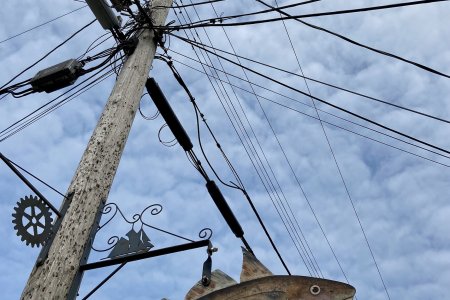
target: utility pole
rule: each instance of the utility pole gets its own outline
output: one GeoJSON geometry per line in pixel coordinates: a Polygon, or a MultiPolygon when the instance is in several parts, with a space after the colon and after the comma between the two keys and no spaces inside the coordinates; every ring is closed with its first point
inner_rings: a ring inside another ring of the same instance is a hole
{"type": "MultiPolygon", "coordinates": [[[[78,290],[78,286],[73,286],[76,278],[79,274],[80,263],[84,259],[86,247],[91,247],[90,234],[94,228],[97,215],[108,195],[137,110],[150,67],[156,51],[155,34],[153,30],[144,30],[140,36],[138,45],[133,54],[129,56],[120,73],[106,105],[79,164],[68,190],[67,195],[73,193],[71,203],[51,246],[47,258],[42,265],[34,267],[20,299],[66,299],[70,298],[69,292],[74,289],[78,290]]],[[[159,7],[151,11],[151,16],[155,26],[163,26],[173,0],[152,0],[152,7],[159,7]]]]}

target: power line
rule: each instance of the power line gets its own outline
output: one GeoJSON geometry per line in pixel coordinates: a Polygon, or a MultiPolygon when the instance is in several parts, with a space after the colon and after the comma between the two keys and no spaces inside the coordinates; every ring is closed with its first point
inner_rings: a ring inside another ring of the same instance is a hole
{"type": "MultiPolygon", "coordinates": [[[[272,239],[260,217],[255,208],[250,198],[246,192],[245,190],[242,190],[246,197],[249,202],[250,205],[254,211],[260,223],[268,238],[271,243],[274,250],[277,254],[279,258],[286,270],[289,275],[291,274],[288,268],[272,239]]],[[[224,98],[227,97],[232,105],[236,115],[234,116],[235,120],[240,120],[239,116],[236,111],[226,90],[222,82],[223,91],[225,92],[225,96],[223,93],[221,89],[220,90],[220,85],[218,83],[219,90],[224,98]]],[[[249,135],[248,134],[245,128],[242,123],[242,121],[239,122],[241,122],[241,126],[239,126],[240,130],[246,133],[247,137],[249,135]]],[[[212,85],[220,102],[223,103],[220,99],[220,97],[210,79],[210,82],[212,85]]],[[[211,64],[212,64],[212,61],[207,52],[205,52],[211,64]]],[[[248,140],[253,147],[253,150],[256,150],[253,145],[251,140],[249,138],[248,140]]],[[[200,50],[200,52],[205,60],[206,62],[206,59],[202,52],[200,50]]],[[[190,19],[189,14],[188,14],[186,10],[186,14],[190,21],[190,19]]],[[[196,33],[198,38],[200,39],[200,37],[196,31],[196,33]]],[[[246,151],[249,156],[249,152],[246,150],[246,151]]],[[[244,141],[240,138],[242,143],[244,141]]],[[[195,49],[194,47],[194,52],[196,53],[195,49]]],[[[196,54],[199,60],[198,54],[196,54]]],[[[259,172],[257,176],[260,176],[259,172]]],[[[286,225],[283,220],[284,225],[287,226],[286,225]]],[[[225,107],[222,105],[226,111],[225,107]]],[[[235,128],[236,131],[236,129],[233,124],[234,129],[235,128]]],[[[244,145],[244,149],[246,149],[245,146],[244,145]]],[[[252,163],[254,162],[251,159],[252,163]]],[[[266,185],[265,188],[267,189],[266,185]]],[[[278,209],[277,212],[279,213],[278,209]]],[[[183,17],[184,19],[184,14],[183,17]]],[[[228,101],[227,104],[228,106],[228,101]]]]}
{"type": "MultiPolygon", "coordinates": [[[[260,157],[257,151],[254,147],[253,145],[254,156],[259,158],[259,164],[261,168],[264,172],[263,174],[266,180],[267,180],[270,187],[277,196],[279,201],[278,203],[282,209],[282,211],[285,216],[288,220],[288,224],[291,229],[294,233],[295,238],[299,241],[299,245],[301,246],[303,253],[308,260],[309,258],[308,264],[305,260],[300,252],[300,250],[294,240],[293,239],[294,244],[299,252],[299,254],[302,258],[306,266],[311,273],[311,271],[309,270],[317,271],[317,270],[313,264],[314,263],[310,263],[312,261],[310,258],[305,246],[304,245],[297,231],[291,218],[288,213],[286,208],[276,190],[275,186],[266,170],[260,157]],[[309,262],[310,264],[309,267],[308,266],[309,262]]],[[[270,165],[258,139],[245,113],[237,95],[235,94],[237,100],[247,121],[248,122],[254,136],[268,165],[276,182],[285,201],[287,201],[286,197],[285,197],[280,185],[270,165]]],[[[205,33],[211,43],[212,43],[207,32],[205,30],[205,33]]],[[[249,144],[253,144],[252,143],[250,137],[248,137],[249,144]]],[[[293,238],[289,231],[290,230],[286,227],[291,238],[292,239],[293,238]]],[[[220,60],[218,60],[222,68],[223,68],[223,66],[220,60]]],[[[237,112],[236,113],[236,117],[239,119],[237,112]]],[[[227,94],[226,91],[225,87],[223,87],[226,94],[227,94]]],[[[245,127],[241,127],[245,130],[243,131],[246,132],[245,127]]],[[[283,220],[283,217],[279,214],[281,219],[283,220]]],[[[275,205],[275,209],[276,207],[275,203],[273,202],[273,203],[275,205]]],[[[318,272],[316,275],[319,276],[318,272]]],[[[210,56],[206,53],[208,57],[210,56]]],[[[301,228],[299,227],[299,228],[301,232],[301,228]]],[[[233,92],[235,93],[233,89],[232,87],[233,92]]],[[[283,224],[286,226],[286,223],[283,224]]],[[[190,19],[188,20],[192,22],[190,19]]],[[[199,35],[198,38],[200,39],[199,35]]],[[[262,177],[260,177],[261,179],[262,180],[262,177]]],[[[289,205],[288,201],[287,204],[289,205]]],[[[278,209],[277,212],[279,213],[278,209]]],[[[231,41],[228,42],[231,43],[231,41]]],[[[218,73],[217,76],[219,76],[218,73]]],[[[248,151],[247,154],[249,154],[248,151]]],[[[216,14],[217,16],[217,11],[216,14]]],[[[197,15],[198,17],[198,12],[197,15]]],[[[297,224],[298,226],[298,221],[297,224]]]]}
{"type": "Polygon", "coordinates": [[[2,142],[8,138],[22,130],[30,125],[48,114],[62,105],[72,100],[107,78],[113,74],[113,71],[111,70],[105,73],[99,77],[90,82],[80,89],[59,101],[55,104],[41,112],[36,115],[35,114],[47,106],[80,86],[84,83],[96,76],[110,66],[105,66],[100,70],[75,86],[53,99],[48,102],[20,119],[1,131],[0,132],[0,142],[2,142]]]}
{"type": "MultiPolygon", "coordinates": [[[[306,76],[301,75],[297,73],[293,72],[274,66],[268,64],[260,61],[239,55],[237,55],[238,58],[270,68],[291,75],[298,77],[323,85],[339,90],[373,101],[377,102],[393,107],[426,117],[438,121],[450,124],[450,120],[445,119],[403,106],[398,104],[392,103],[382,99],[371,96],[358,92],[339,86],[306,76]]],[[[237,56],[232,53],[228,51],[221,49],[215,48],[208,45],[197,42],[197,44],[207,48],[224,53],[228,55],[237,56]]]]}
{"type": "MultiPolygon", "coordinates": [[[[218,92],[206,70],[202,64],[205,73],[225,112],[229,120],[245,150],[255,170],[271,200],[273,201],[272,197],[268,190],[267,186],[265,183],[261,174],[257,167],[256,168],[255,162],[252,158],[253,152],[255,149],[251,140],[245,128],[236,111],[226,90],[223,85],[225,95],[223,93],[218,83],[219,90],[224,98],[230,112],[230,114],[224,105],[218,92]],[[247,135],[248,139],[246,140],[247,144],[246,148],[244,140],[239,133],[240,130],[243,135],[247,135]],[[237,128],[236,126],[231,118],[231,115],[237,124],[237,128]],[[230,102],[226,102],[226,94],[230,102]],[[233,108],[231,110],[230,104],[233,108]]],[[[251,201],[249,197],[247,198],[261,225],[273,248],[285,269],[288,274],[291,274],[288,268],[270,235],[251,201]]],[[[195,48],[193,50],[199,60],[201,60],[195,48]]],[[[278,209],[276,208],[279,215],[284,225],[286,225],[280,214],[278,209]]],[[[177,12],[175,11],[176,16],[180,23],[180,21],[177,12]]],[[[256,160],[256,164],[260,163],[260,161],[256,160]]],[[[206,60],[201,51],[200,52],[206,61],[206,60]]],[[[186,37],[188,32],[185,32],[186,37]]]]}
{"type": "MultiPolygon", "coordinates": [[[[326,124],[340,129],[384,145],[395,149],[412,155],[432,162],[446,167],[450,167],[450,166],[423,156],[417,154],[392,145],[356,132],[349,129],[324,120],[321,120],[326,124]]],[[[261,95],[257,95],[262,99],[269,101],[277,105],[308,117],[314,119],[318,120],[317,117],[312,116],[299,110],[286,105],[261,95]]],[[[175,59],[173,60],[183,65],[196,71],[204,74],[204,72],[182,62],[175,59]]],[[[354,124],[362,126],[362,125],[347,120],[325,111],[318,109],[321,111],[328,114],[354,124]]],[[[292,98],[279,93],[269,89],[266,89],[276,94],[297,102],[299,101],[292,98]]],[[[233,84],[225,82],[239,89],[248,93],[253,94],[252,92],[233,84]]],[[[259,86],[255,83],[251,83],[263,89],[265,87],[259,86]]],[[[365,127],[366,129],[373,130],[372,128],[365,127]]],[[[397,138],[388,135],[389,137],[397,139],[397,138]]],[[[417,146],[418,145],[410,144],[413,146],[417,146]]],[[[380,132],[377,132],[381,134],[386,135],[380,132]]],[[[428,151],[428,149],[423,149],[428,151]]],[[[443,157],[450,158],[445,156],[443,157]]]]}
{"type": "Polygon", "coordinates": [[[221,2],[225,0],[209,0],[207,1],[197,2],[197,3],[185,4],[173,6],[168,7],[162,6],[155,6],[154,9],[167,8],[179,9],[189,7],[194,7],[206,4],[208,4],[216,2],[221,2]]]}
{"type": "MultiPolygon", "coordinates": [[[[179,83],[185,90],[189,97],[191,102],[194,106],[194,110],[196,115],[197,130],[197,134],[201,151],[205,159],[210,167],[213,171],[217,178],[223,183],[224,183],[217,174],[210,162],[204,151],[201,140],[200,135],[200,131],[199,114],[202,115],[202,118],[206,124],[203,116],[196,105],[195,99],[192,95],[184,82],[181,77],[175,69],[172,69],[174,75],[179,83]]],[[[189,150],[189,155],[193,164],[199,172],[200,172],[207,182],[211,182],[199,161],[196,157],[194,152],[189,150]]],[[[253,252],[250,247],[243,234],[241,235],[234,230],[233,231],[236,236],[240,238],[247,249],[253,254],[253,252]]],[[[189,20],[190,17],[185,7],[184,9],[189,20]]],[[[198,33],[195,28],[194,30],[200,40],[198,33]]],[[[228,226],[229,225],[231,229],[232,227],[230,224],[227,219],[228,226]]],[[[175,10],[176,15],[179,21],[178,15],[175,10]]],[[[194,38],[195,39],[194,33],[191,33],[194,38]]],[[[183,17],[186,21],[184,14],[183,17]]],[[[182,13],[181,9],[179,13],[182,13]]],[[[203,57],[203,53],[200,51],[203,57]]],[[[224,155],[223,151],[221,155],[224,155]]],[[[234,170],[233,166],[231,169],[234,170]]],[[[229,187],[230,185],[225,184],[229,187]]],[[[178,3],[175,1],[176,5],[178,3]]],[[[188,36],[186,32],[186,36],[188,36]]]]}
{"type": "MultiPolygon", "coordinates": [[[[254,163],[253,164],[275,208],[299,254],[310,274],[312,275],[310,266],[305,260],[305,256],[304,248],[302,248],[303,256],[295,241],[299,236],[290,218],[279,194],[274,185],[266,168],[244,125],[240,119],[239,115],[231,101],[228,95],[228,97],[230,102],[235,112],[237,119],[241,124],[243,130],[247,136],[248,144],[257,164],[261,171],[261,173],[259,173],[254,163]],[[281,209],[278,209],[269,191],[270,188],[276,196],[275,199],[281,209]],[[283,218],[282,213],[287,220],[287,225],[283,218]],[[289,229],[289,227],[294,233],[294,238],[289,229]],[[264,183],[263,177],[268,183],[264,183]]],[[[277,181],[269,162],[250,122],[233,88],[232,89],[233,93],[251,130],[268,166],[272,172],[272,173],[276,182],[277,181]]],[[[224,68],[220,60],[218,60],[222,68],[224,68]]],[[[209,37],[206,31],[205,32],[206,36],[209,37]]],[[[302,240],[299,244],[303,245],[302,240]]],[[[227,90],[223,87],[225,92],[227,90]]],[[[251,157],[249,156],[250,160],[252,161],[251,157]]],[[[251,202],[250,205],[254,207],[251,202]]],[[[249,201],[248,195],[246,196],[249,201]]]]}
{"type": "MultiPolygon", "coordinates": [[[[450,157],[444,155],[440,153],[403,140],[396,137],[371,128],[349,120],[338,116],[329,112],[323,110],[317,109],[320,111],[332,116],[353,124],[383,135],[407,144],[421,149],[443,157],[448,158],[450,157]]],[[[298,100],[274,91],[263,86],[257,84],[253,82],[250,83],[261,88],[272,92],[278,95],[299,103],[303,105],[310,106],[298,100]]],[[[199,72],[203,72],[188,65],[187,65],[180,61],[174,60],[182,64],[199,72]]],[[[228,75],[236,78],[240,80],[248,81],[233,74],[227,73],[228,75]]],[[[179,53],[173,50],[170,51],[195,61],[195,60],[179,53]]],[[[253,93],[237,86],[233,85],[235,87],[250,93],[253,93]]],[[[280,104],[279,103],[269,99],[265,98],[265,99],[275,103],[280,104]]],[[[340,127],[334,124],[329,123],[330,125],[340,127]]],[[[315,117],[305,114],[309,117],[315,118],[315,117]]],[[[262,98],[264,98],[263,96],[259,95],[262,98]]],[[[298,112],[303,114],[302,112],[296,111],[298,112]]],[[[340,128],[345,130],[345,128],[340,128]]],[[[391,144],[387,146],[392,146],[391,144]]],[[[416,154],[410,153],[414,155],[416,154]]],[[[231,83],[226,82],[229,84],[231,83]]]]}
{"type": "MultiPolygon", "coordinates": [[[[393,58],[412,65],[424,70],[432,73],[438,75],[448,78],[450,78],[450,75],[445,74],[430,67],[424,65],[402,57],[388,52],[371,47],[355,41],[349,38],[322,27],[308,23],[298,18],[293,18],[293,19],[311,28],[325,32],[344,40],[350,43],[369,50],[379,54],[393,58]]],[[[273,8],[281,14],[288,17],[292,17],[291,15],[285,12],[280,8],[276,8],[268,4],[261,0],[255,0],[266,6],[273,8]]]]}
{"type": "MultiPolygon", "coordinates": [[[[175,26],[161,26],[160,29],[166,29],[171,31],[176,30],[189,29],[203,27],[225,27],[242,26],[260,24],[300,18],[306,18],[326,16],[350,14],[355,13],[372,11],[411,6],[440,2],[448,1],[450,0],[423,0],[421,1],[417,1],[402,3],[391,4],[387,5],[367,7],[356,9],[352,9],[326,12],[297,15],[293,15],[289,17],[283,17],[259,20],[231,23],[224,23],[223,21],[241,17],[242,15],[227,16],[218,18],[208,19],[188,24],[184,24],[175,26]]],[[[259,13],[266,13],[269,11],[267,10],[259,13]]]]}
{"type": "MultiPolygon", "coordinates": [[[[323,276],[323,275],[313,253],[312,252],[308,242],[295,215],[292,210],[291,206],[285,195],[277,178],[266,156],[264,151],[261,151],[275,180],[283,198],[287,205],[288,209],[285,206],[280,198],[280,201],[288,219],[291,224],[293,230],[296,235],[299,242],[303,250],[304,255],[309,262],[311,269],[315,272],[318,277],[323,276]],[[294,223],[296,224],[300,232],[301,236],[295,227],[294,223]],[[293,218],[293,221],[292,219],[287,210],[289,210],[289,211],[293,218]]],[[[273,128],[271,123],[264,109],[261,104],[259,99],[252,85],[250,83],[250,87],[261,109],[270,128],[282,151],[284,151],[280,143],[276,133],[273,128]]],[[[232,49],[234,54],[236,54],[235,48],[232,43],[231,40],[226,31],[224,27],[222,29],[232,49]]],[[[247,74],[243,68],[242,70],[244,75],[249,82],[247,74]]],[[[217,17],[218,16],[217,12],[212,4],[211,5],[217,17]]],[[[311,1],[308,1],[300,3],[303,4],[311,3],[311,1]]]]}
{"type": "Polygon", "coordinates": [[[83,58],[86,54],[90,52],[104,43],[113,36],[110,32],[108,32],[103,34],[94,40],[87,48],[84,53],[77,58],[77,60],[79,60],[83,58]],[[107,37],[100,41],[98,40],[106,36],[108,36],[107,37]],[[99,42],[96,44],[94,43],[99,42]]]}
{"type": "MultiPolygon", "coordinates": [[[[112,58],[117,57],[115,56],[128,45],[125,42],[115,47],[104,50],[92,56],[80,61],[83,65],[87,62],[91,62],[105,57],[107,58],[97,65],[85,70],[80,70],[81,75],[87,74],[96,70],[100,69],[100,70],[79,84],[78,84],[56,97],[19,120],[15,122],[0,132],[0,142],[13,135],[59,107],[64,104],[73,99],[72,96],[76,95],[79,91],[74,92],[73,94],[61,100],[49,108],[45,109],[43,112],[37,113],[47,106],[99,74],[110,66],[105,66],[109,61],[112,69],[115,73],[115,63],[120,60],[122,60],[122,56],[110,62],[112,58]]],[[[109,77],[111,71],[108,72],[95,79],[82,89],[86,88],[90,85],[97,85],[96,81],[100,80],[103,81],[105,76],[109,77]]]]}
{"type": "MultiPolygon", "coordinates": [[[[245,17],[262,14],[270,13],[276,11],[273,9],[270,9],[261,11],[254,12],[241,14],[237,16],[221,17],[220,16],[221,21],[223,18],[227,19],[232,18],[230,19],[237,17],[242,18],[240,17],[245,17]]],[[[322,0],[309,0],[307,1],[299,2],[292,4],[283,6],[283,8],[287,8],[299,6],[308,4],[321,1],[322,0]]],[[[216,12],[216,17],[220,18],[219,17],[219,16],[216,12]]],[[[197,22],[193,23],[190,24],[196,24],[197,22]]]]}
{"type": "MultiPolygon", "coordinates": [[[[328,145],[340,177],[344,187],[349,200],[352,206],[367,245],[375,265],[388,299],[391,299],[383,277],[378,265],[377,261],[375,257],[361,221],[351,196],[346,182],[344,178],[333,148],[330,141],[317,108],[314,100],[311,96],[311,92],[308,83],[304,77],[304,73],[298,56],[289,33],[284,20],[282,22],[290,44],[291,48],[293,52],[301,73],[309,95],[322,129],[325,138],[328,145]]],[[[288,163],[298,183],[300,184],[298,179],[290,163],[288,163]]],[[[278,1],[276,0],[275,1],[276,6],[278,6],[278,1]]],[[[256,0],[259,2],[261,0],[256,0]]],[[[282,15],[280,12],[280,16],[282,15]]]]}
{"type": "Polygon", "coordinates": [[[17,37],[33,30],[50,23],[63,17],[73,13],[87,7],[87,5],[86,5],[79,8],[75,9],[57,17],[38,25],[26,30],[22,32],[9,37],[5,39],[0,41],[0,43],[3,43],[17,37]]]}
{"type": "MultiPolygon", "coordinates": [[[[337,105],[331,103],[320,98],[315,96],[311,96],[313,99],[353,116],[384,129],[392,132],[434,149],[441,151],[450,155],[450,151],[443,148],[424,141],[394,129],[363,116],[343,108],[337,105]]],[[[280,85],[306,96],[310,96],[307,93],[298,89],[288,85],[261,73],[245,66],[239,64],[225,57],[211,51],[199,45],[195,42],[186,40],[180,37],[178,37],[182,40],[190,44],[216,55],[222,59],[239,66],[244,68],[249,71],[253,73],[269,80],[280,85]]],[[[176,35],[171,34],[175,37],[176,35]]]]}
{"type": "MultiPolygon", "coordinates": [[[[450,157],[443,154],[421,146],[401,139],[392,135],[388,134],[366,126],[355,122],[318,108],[317,110],[334,117],[344,121],[363,128],[377,133],[388,137],[409,145],[440,156],[448,159],[450,157]]],[[[212,66],[206,65],[210,68],[212,68],[217,71],[222,72],[226,75],[238,79],[242,81],[247,82],[253,85],[266,90],[300,104],[313,108],[313,106],[305,103],[301,101],[285,95],[253,82],[230,73],[219,70],[212,66]]],[[[195,59],[176,51],[177,50],[169,49],[172,52],[183,57],[203,65],[205,64],[195,59]]],[[[201,73],[207,74],[199,70],[178,60],[174,59],[173,60],[201,73]]],[[[245,91],[252,94],[251,92],[228,82],[222,81],[229,84],[234,87],[245,91]]],[[[280,104],[272,100],[265,98],[265,99],[278,104],[280,104]]],[[[297,74],[293,73],[293,75],[302,76],[297,74]]],[[[259,97],[264,98],[264,96],[258,95],[259,97]]],[[[306,114],[309,117],[316,118],[306,114]]],[[[329,124],[335,127],[335,124],[329,124]]]]}
{"type": "Polygon", "coordinates": [[[47,57],[52,53],[65,44],[74,37],[92,24],[97,20],[95,19],[90,22],[75,32],[70,36],[51,50],[48,52],[34,63],[23,70],[16,75],[6,83],[2,86],[1,85],[0,90],[4,89],[5,87],[21,75],[36,65],[47,57]]]}
{"type": "MultiPolygon", "coordinates": [[[[297,175],[280,142],[277,137],[277,141],[281,148],[284,156],[294,177],[312,212],[328,244],[337,263],[348,284],[348,279],[338,258],[318,219],[317,215],[314,210],[303,188],[297,175]]],[[[285,22],[283,19],[282,23],[284,27],[286,33],[291,47],[300,70],[304,81],[308,91],[308,94],[311,95],[311,91],[310,90],[307,82],[301,65],[296,51],[294,47],[289,33],[285,24],[285,22]]],[[[336,160],[333,150],[329,141],[328,136],[326,132],[319,114],[316,106],[314,100],[310,97],[318,119],[320,123],[322,130],[327,141],[334,159],[336,160]]],[[[277,0],[275,0],[276,5],[278,6],[277,0]]]]}
{"type": "MultiPolygon", "coordinates": [[[[346,131],[364,138],[368,139],[386,146],[431,162],[441,165],[441,166],[450,167],[450,166],[423,156],[417,154],[406,150],[381,141],[367,136],[349,129],[327,121],[322,119],[322,122],[330,126],[346,131]]],[[[320,109],[317,109],[320,111],[331,116],[361,127],[372,131],[407,144],[421,149],[444,157],[448,159],[449,157],[444,155],[400,139],[382,132],[378,131],[355,122],[351,121],[328,112],[320,109]]],[[[258,95],[260,98],[275,104],[279,106],[303,115],[313,119],[318,120],[318,118],[286,105],[261,95],[258,95]]],[[[285,95],[267,88],[256,83],[250,82],[253,85],[271,92],[277,95],[306,106],[313,107],[311,106],[291,97],[285,95]]],[[[183,62],[176,59],[172,59],[172,60],[200,73],[207,75],[204,71],[202,71],[183,62]]],[[[223,79],[215,78],[222,81],[227,84],[250,94],[253,94],[253,92],[228,82],[221,80],[223,79]]],[[[227,75],[237,78],[241,80],[246,81],[245,79],[239,77],[232,74],[227,75]]],[[[173,52],[175,51],[171,50],[173,52]]]]}

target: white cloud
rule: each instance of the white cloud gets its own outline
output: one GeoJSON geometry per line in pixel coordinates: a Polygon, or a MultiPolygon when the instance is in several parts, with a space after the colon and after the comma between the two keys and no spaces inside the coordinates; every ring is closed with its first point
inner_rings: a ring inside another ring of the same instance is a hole
{"type": "MultiPolygon", "coordinates": [[[[338,129],[324,125],[392,299],[443,299],[447,293],[450,260],[447,219],[450,215],[448,169],[338,129]]],[[[213,268],[220,268],[238,280],[241,262],[240,243],[228,228],[210,199],[201,177],[189,163],[179,145],[167,149],[158,142],[157,133],[164,120],[146,121],[137,116],[108,200],[119,204],[128,219],[151,204],[158,203],[165,206],[160,215],[148,217],[152,225],[195,239],[203,226],[214,229],[212,243],[220,249],[213,257],[213,268]]],[[[261,103],[350,282],[358,290],[358,299],[387,299],[384,290],[318,122],[260,99],[261,103]]],[[[294,21],[287,21],[288,27],[305,75],[448,119],[450,107],[447,101],[449,90],[448,80],[411,66],[357,47],[324,33],[305,27],[294,21]]],[[[113,83],[110,79],[0,144],[0,150],[8,157],[64,192],[67,188],[113,83]]],[[[379,12],[316,18],[306,20],[375,47],[403,56],[448,73],[450,54],[446,37],[449,33],[446,2],[379,12]]],[[[220,142],[239,174],[293,274],[309,275],[206,77],[179,64],[175,63],[220,142]]],[[[202,249],[179,254],[130,263],[94,295],[92,299],[180,299],[200,277],[202,264],[207,257],[202,249]]],[[[235,89],[269,162],[325,276],[338,281],[344,279],[254,96],[235,89]]],[[[0,168],[2,198],[0,214],[1,258],[0,282],[5,299],[18,298],[39,252],[24,245],[12,230],[11,215],[15,201],[31,192],[4,166],[0,168]]],[[[1,83],[6,81],[93,18],[87,8],[0,45],[1,83]]],[[[449,148],[447,124],[371,102],[311,83],[312,93],[351,110],[445,148],[449,148]]],[[[292,71],[299,71],[281,23],[226,28],[238,54],[292,71]]],[[[1,40],[80,6],[77,2],[25,2],[27,10],[11,2],[2,7],[1,40]]],[[[220,186],[246,233],[246,237],[257,255],[274,273],[283,274],[283,269],[242,194],[220,186]]],[[[154,63],[151,73],[158,81],[195,145],[194,149],[213,178],[201,154],[196,135],[195,115],[191,104],[165,64],[158,61],[154,63]]],[[[95,24],[21,78],[27,79],[41,69],[66,59],[79,56],[93,40],[104,33],[99,25],[95,24]]],[[[1,101],[0,130],[52,98],[54,94],[37,94],[20,99],[6,98],[1,101]]],[[[215,168],[225,181],[234,179],[203,124],[201,129],[204,148],[215,168]]],[[[407,150],[446,163],[445,159],[346,123],[321,113],[323,119],[407,150]]],[[[349,8],[349,3],[324,1],[290,10],[291,14],[349,8]]],[[[224,1],[216,4],[217,13],[227,15],[262,9],[261,5],[242,6],[242,2],[224,1]]],[[[243,64],[305,91],[304,82],[300,79],[249,63],[243,64]]],[[[86,272],[80,292],[82,297],[113,269],[86,272]]],[[[249,80],[309,104],[309,99],[249,73],[249,80]]],[[[152,243],[158,248],[184,242],[147,228],[152,243]]],[[[313,110],[256,87],[257,93],[314,116],[313,110]]],[[[208,33],[216,48],[232,51],[221,28],[209,28],[208,33]]],[[[111,235],[123,235],[131,228],[118,220],[96,242],[102,242],[111,235]]],[[[197,59],[191,48],[171,36],[170,48],[197,59]]],[[[36,183],[56,206],[62,201],[56,194],[36,183]]],[[[210,18],[215,14],[208,5],[199,8],[200,18],[210,18]]],[[[243,78],[241,69],[224,62],[225,70],[243,78]]],[[[319,108],[367,125],[320,103],[319,108]]],[[[240,115],[244,117],[231,89],[227,90],[240,115]]],[[[373,5],[372,1],[360,1],[350,7],[373,5]]],[[[173,57],[200,68],[194,63],[173,53],[173,57]]],[[[233,83],[249,90],[248,85],[232,78],[233,83]]],[[[203,42],[207,41],[202,29],[198,29],[203,42]]],[[[104,257],[93,252],[91,260],[104,257]]],[[[172,13],[167,20],[176,19],[172,13]]],[[[148,104],[148,112],[155,108],[148,104]]]]}

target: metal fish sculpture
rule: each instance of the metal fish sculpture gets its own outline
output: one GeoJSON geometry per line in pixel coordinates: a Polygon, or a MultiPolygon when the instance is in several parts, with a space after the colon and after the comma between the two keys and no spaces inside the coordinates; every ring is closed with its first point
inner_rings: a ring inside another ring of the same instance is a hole
{"type": "Polygon", "coordinates": [[[335,281],[325,279],[301,276],[274,275],[260,262],[249,252],[243,249],[243,263],[241,275],[241,281],[238,285],[227,275],[219,270],[213,271],[217,274],[211,278],[211,285],[207,287],[203,287],[200,282],[193,287],[186,296],[185,300],[236,300],[240,299],[251,300],[352,300],[356,291],[351,285],[335,281]]]}

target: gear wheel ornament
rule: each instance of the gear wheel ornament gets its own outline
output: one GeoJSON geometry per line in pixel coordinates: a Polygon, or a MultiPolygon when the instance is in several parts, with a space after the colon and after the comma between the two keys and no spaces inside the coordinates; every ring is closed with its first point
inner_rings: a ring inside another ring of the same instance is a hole
{"type": "Polygon", "coordinates": [[[15,213],[12,214],[13,218],[12,223],[16,225],[14,227],[17,231],[17,235],[21,236],[21,240],[26,242],[27,245],[36,246],[38,247],[44,244],[52,232],[52,221],[53,221],[50,210],[45,204],[45,203],[35,196],[26,196],[17,202],[17,207],[14,207],[15,213]]]}

